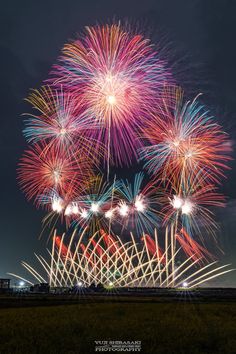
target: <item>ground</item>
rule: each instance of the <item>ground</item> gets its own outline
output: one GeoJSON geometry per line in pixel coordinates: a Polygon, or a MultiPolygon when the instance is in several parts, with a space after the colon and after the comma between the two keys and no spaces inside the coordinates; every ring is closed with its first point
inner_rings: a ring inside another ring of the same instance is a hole
{"type": "Polygon", "coordinates": [[[95,352],[95,341],[110,340],[142,341],[142,354],[162,353],[184,353],[188,354],[201,353],[236,353],[236,302],[219,302],[201,303],[189,301],[156,301],[140,298],[133,301],[125,298],[121,301],[109,299],[105,301],[94,299],[74,304],[55,305],[45,302],[46,306],[42,306],[42,302],[35,306],[28,304],[24,307],[4,308],[0,309],[0,353],[77,353],[86,354],[95,352]]]}

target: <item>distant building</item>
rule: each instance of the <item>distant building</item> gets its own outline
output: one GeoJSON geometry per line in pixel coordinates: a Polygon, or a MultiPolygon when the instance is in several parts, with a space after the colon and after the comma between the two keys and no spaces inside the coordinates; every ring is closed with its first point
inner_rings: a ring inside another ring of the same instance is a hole
{"type": "Polygon", "coordinates": [[[0,293],[5,293],[10,291],[10,279],[0,278],[0,293]]]}
{"type": "Polygon", "coordinates": [[[48,283],[38,283],[40,284],[36,284],[30,287],[30,291],[34,293],[49,293],[50,288],[48,283]]]}

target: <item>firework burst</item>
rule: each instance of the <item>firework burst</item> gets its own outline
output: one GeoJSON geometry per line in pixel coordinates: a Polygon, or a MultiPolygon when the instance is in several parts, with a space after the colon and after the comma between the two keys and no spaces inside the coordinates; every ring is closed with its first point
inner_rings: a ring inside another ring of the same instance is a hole
{"type": "Polygon", "coordinates": [[[227,162],[232,158],[228,155],[231,151],[231,146],[227,134],[222,131],[220,126],[209,115],[209,111],[202,105],[197,102],[197,98],[190,102],[183,103],[183,92],[178,88],[172,88],[167,95],[168,89],[164,91],[162,109],[156,114],[152,115],[152,119],[146,122],[143,131],[143,138],[152,144],[141,149],[140,153],[141,159],[145,160],[145,166],[149,172],[163,179],[179,179],[188,178],[189,174],[195,173],[197,176],[200,171],[208,175],[208,180],[215,183],[219,183],[224,174],[224,170],[228,169],[227,162]]]}
{"type": "Polygon", "coordinates": [[[86,151],[86,153],[93,156],[93,160],[97,161],[99,152],[102,151],[102,146],[98,149],[93,148],[99,143],[92,137],[95,130],[99,129],[99,125],[87,115],[84,114],[85,109],[83,103],[77,99],[74,98],[72,94],[63,92],[62,88],[58,91],[52,89],[48,86],[44,86],[39,90],[33,90],[27,100],[37,111],[38,115],[27,114],[26,126],[23,132],[26,138],[29,143],[37,143],[42,142],[58,147],[58,149],[63,148],[65,149],[73,147],[74,151],[86,151]]]}
{"type": "Polygon", "coordinates": [[[83,156],[77,156],[64,150],[55,148],[44,144],[36,144],[25,152],[19,164],[18,175],[19,182],[22,189],[25,193],[28,199],[33,199],[34,197],[37,205],[46,195],[52,195],[52,191],[56,190],[61,196],[69,190],[73,190],[73,193],[78,194],[86,178],[91,174],[91,170],[90,166],[83,156]]]}
{"type": "Polygon", "coordinates": [[[88,115],[97,122],[102,123],[103,127],[95,137],[102,140],[108,148],[108,154],[105,158],[109,162],[111,149],[116,164],[131,163],[131,157],[136,156],[136,151],[141,144],[136,132],[141,123],[140,119],[148,115],[150,110],[157,105],[157,97],[166,81],[171,80],[171,76],[165,68],[165,64],[154,50],[150,42],[141,35],[129,33],[119,25],[87,27],[85,35],[81,38],[64,46],[59,65],[55,66],[54,77],[50,82],[57,86],[63,84],[67,91],[72,92],[85,102],[88,115]]]}

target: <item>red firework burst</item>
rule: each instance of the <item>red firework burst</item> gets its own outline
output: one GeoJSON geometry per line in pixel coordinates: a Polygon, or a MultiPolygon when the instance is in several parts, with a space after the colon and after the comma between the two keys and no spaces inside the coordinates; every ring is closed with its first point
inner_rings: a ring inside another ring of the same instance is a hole
{"type": "Polygon", "coordinates": [[[25,152],[19,163],[18,176],[19,182],[22,189],[29,200],[35,198],[36,205],[46,195],[50,193],[54,190],[61,194],[63,194],[72,189],[74,194],[78,193],[89,174],[91,174],[91,169],[88,161],[80,155],[75,156],[75,154],[69,153],[69,150],[58,149],[51,146],[50,147],[44,144],[35,144],[25,152]]]}

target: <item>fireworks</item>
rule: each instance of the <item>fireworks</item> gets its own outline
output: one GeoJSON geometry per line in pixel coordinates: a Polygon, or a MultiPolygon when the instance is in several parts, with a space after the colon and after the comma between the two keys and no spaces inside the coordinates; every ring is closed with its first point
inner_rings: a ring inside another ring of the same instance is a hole
{"type": "Polygon", "coordinates": [[[98,146],[98,142],[94,140],[92,136],[94,131],[99,128],[99,125],[87,115],[85,115],[85,109],[83,103],[75,99],[71,93],[64,93],[62,89],[59,91],[53,90],[48,86],[44,86],[39,90],[33,90],[27,100],[33,107],[37,111],[37,115],[31,114],[27,114],[27,119],[24,121],[26,126],[23,132],[29,143],[46,143],[51,147],[61,149],[72,149],[75,153],[79,151],[86,151],[86,154],[91,155],[95,163],[99,157],[99,153],[102,148],[102,144],[98,150],[94,148],[98,146]]]}
{"type": "Polygon", "coordinates": [[[101,227],[106,227],[107,223],[107,219],[104,214],[111,208],[114,202],[114,191],[115,185],[114,181],[111,185],[104,179],[104,177],[99,175],[91,179],[83,193],[79,195],[78,205],[82,208],[83,212],[79,216],[79,217],[74,219],[73,224],[80,227],[85,227],[90,228],[90,232],[93,233],[97,231],[101,227]]]}
{"type": "Polygon", "coordinates": [[[143,137],[152,144],[145,147],[141,150],[141,158],[145,160],[145,167],[152,173],[161,177],[164,181],[168,179],[172,180],[178,178],[181,185],[181,179],[189,177],[189,173],[199,175],[199,171],[207,175],[209,181],[219,183],[220,178],[224,176],[223,171],[228,168],[226,163],[230,158],[229,153],[231,150],[231,146],[227,136],[209,114],[208,110],[195,99],[191,102],[183,103],[183,94],[180,89],[175,88],[168,94],[163,92],[163,109],[152,115],[150,120],[146,122],[146,126],[143,129],[143,137]]]}
{"type": "Polygon", "coordinates": [[[87,27],[84,36],[65,46],[59,63],[54,69],[54,77],[51,81],[55,87],[63,85],[67,91],[74,94],[85,102],[88,115],[104,127],[94,133],[97,139],[102,141],[108,149],[108,154],[105,161],[110,162],[110,151],[117,164],[130,163],[132,155],[137,157],[137,149],[141,144],[136,132],[142,122],[143,117],[148,115],[150,110],[157,105],[157,98],[163,86],[167,81],[171,81],[171,75],[167,70],[164,62],[155,51],[149,40],[138,34],[129,33],[119,25],[87,27]]]}
{"type": "MultiPolygon", "coordinates": [[[[183,92],[173,85],[172,77],[164,62],[149,41],[141,35],[126,31],[122,26],[114,24],[87,28],[83,36],[64,46],[58,65],[54,66],[53,75],[48,81],[50,85],[32,92],[28,100],[37,111],[36,115],[29,114],[24,132],[28,141],[33,144],[21,160],[19,174],[20,185],[29,199],[36,198],[38,205],[51,204],[54,212],[62,213],[76,224],[75,216],[88,220],[92,214],[110,220],[116,215],[124,226],[136,224],[140,232],[153,229],[159,221],[159,212],[156,206],[161,192],[151,181],[141,190],[139,186],[143,177],[135,177],[133,188],[124,181],[112,187],[122,196],[117,203],[112,202],[113,196],[100,193],[99,200],[89,199],[92,194],[88,192],[85,198],[85,190],[89,188],[86,182],[90,181],[91,167],[100,167],[100,162],[105,158],[108,168],[108,178],[111,163],[119,164],[131,162],[132,156],[137,158],[138,151],[149,172],[154,175],[154,180],[161,181],[162,186],[170,196],[174,211],[181,209],[182,215],[188,216],[195,214],[197,204],[190,189],[194,179],[194,188],[199,190],[197,179],[205,180],[201,190],[215,190],[214,184],[219,183],[227,166],[231,149],[227,136],[206,109],[198,102],[198,98],[184,103],[183,92]],[[109,199],[109,205],[104,205],[104,201],[109,199]]],[[[170,221],[173,216],[167,211],[170,221]]]]}
{"type": "MultiPolygon", "coordinates": [[[[193,288],[231,271],[233,269],[227,269],[228,265],[221,266],[217,266],[215,261],[207,261],[207,259],[202,259],[200,251],[196,245],[192,244],[191,254],[186,257],[188,250],[187,245],[180,245],[173,254],[172,240],[174,238],[166,232],[166,247],[161,251],[159,240],[156,230],[153,238],[148,235],[143,236],[141,243],[136,243],[132,234],[129,242],[123,243],[119,237],[115,237],[101,231],[92,235],[87,242],[84,231],[79,237],[79,241],[75,241],[76,235],[76,230],[70,238],[69,246],[65,244],[65,234],[61,237],[54,235],[52,249],[49,253],[50,257],[48,262],[44,257],[36,255],[36,257],[43,269],[45,274],[41,275],[37,270],[33,268],[26,262],[22,262],[23,267],[29,272],[36,282],[49,282],[51,287],[72,287],[76,286],[85,287],[102,284],[106,288],[135,287],[170,287],[170,288],[181,287],[184,283],[189,288],[193,288]]],[[[22,279],[33,286],[33,282],[14,274],[10,274],[21,279],[22,279]]]]}
{"type": "Polygon", "coordinates": [[[36,204],[40,203],[41,199],[47,195],[51,196],[54,200],[54,190],[61,194],[68,193],[68,191],[72,191],[72,193],[78,193],[82,186],[82,184],[89,173],[89,165],[83,156],[75,156],[67,151],[59,150],[53,146],[49,147],[44,144],[35,144],[28,150],[25,153],[20,161],[18,174],[19,182],[28,199],[35,198],[36,204]]]}
{"type": "Polygon", "coordinates": [[[66,220],[67,223],[81,227],[90,227],[91,233],[101,228],[113,233],[113,226],[117,230],[129,232],[131,229],[136,230],[140,233],[152,232],[156,225],[160,223],[160,214],[158,210],[159,201],[158,200],[159,192],[157,187],[151,182],[143,186],[144,173],[135,174],[133,185],[126,180],[115,180],[110,184],[106,181],[103,176],[98,176],[90,179],[87,184],[87,188],[80,192],[77,196],[67,191],[64,195],[56,194],[54,189],[52,196],[46,197],[42,200],[46,205],[50,204],[52,210],[66,220]]]}
{"type": "Polygon", "coordinates": [[[167,224],[172,220],[174,222],[180,220],[181,225],[186,228],[191,235],[197,234],[200,236],[203,230],[211,233],[218,228],[213,216],[212,208],[217,207],[224,207],[225,203],[225,199],[223,195],[218,192],[216,186],[207,182],[208,175],[204,174],[200,171],[196,177],[194,173],[190,173],[189,178],[183,180],[181,185],[178,183],[172,185],[172,189],[165,190],[165,191],[161,197],[161,203],[163,206],[162,212],[164,216],[164,223],[167,224]]]}
{"type": "Polygon", "coordinates": [[[154,228],[160,223],[160,214],[158,210],[159,202],[158,198],[160,193],[157,187],[151,182],[145,185],[144,182],[144,173],[140,173],[135,175],[132,185],[128,180],[124,181],[125,180],[120,181],[117,189],[119,197],[122,198],[118,206],[118,219],[124,228],[129,230],[136,229],[138,233],[142,234],[144,232],[153,232],[154,228]]]}
{"type": "MultiPolygon", "coordinates": [[[[231,144],[228,136],[200,100],[199,95],[193,99],[186,99],[182,90],[176,86],[164,60],[148,39],[117,24],[101,26],[86,27],[85,33],[64,47],[60,58],[47,81],[48,85],[32,92],[27,100],[34,107],[34,114],[26,114],[24,134],[30,146],[20,160],[18,174],[19,183],[27,198],[34,201],[37,206],[44,207],[49,213],[44,220],[44,224],[54,228],[58,221],[64,223],[66,227],[93,235],[88,243],[81,239],[77,244],[76,249],[72,250],[72,237],[66,252],[61,252],[63,240],[54,240],[50,266],[46,266],[51,284],[88,284],[93,280],[116,286],[128,286],[135,284],[141,286],[175,286],[180,280],[189,286],[198,284],[216,269],[195,278],[195,275],[208,268],[208,264],[191,275],[187,274],[192,267],[213,256],[198,242],[209,234],[214,234],[217,227],[214,217],[214,208],[224,206],[225,198],[217,191],[230,161],[231,144]],[[111,167],[129,166],[133,163],[143,163],[143,167],[151,177],[143,172],[136,174],[132,182],[114,177],[111,167]],[[164,251],[160,248],[161,238],[150,238],[156,228],[165,227],[164,251]],[[178,269],[181,275],[176,275],[176,257],[179,252],[188,257],[178,269]],[[132,232],[140,239],[137,244],[132,234],[130,243],[123,243],[120,238],[132,232]],[[116,278],[103,274],[98,262],[110,275],[114,267],[120,275],[116,278]],[[60,247],[55,250],[58,241],[60,247]],[[106,174],[102,175],[105,166],[106,174]]],[[[43,278],[37,272],[38,280],[43,278]]]]}

